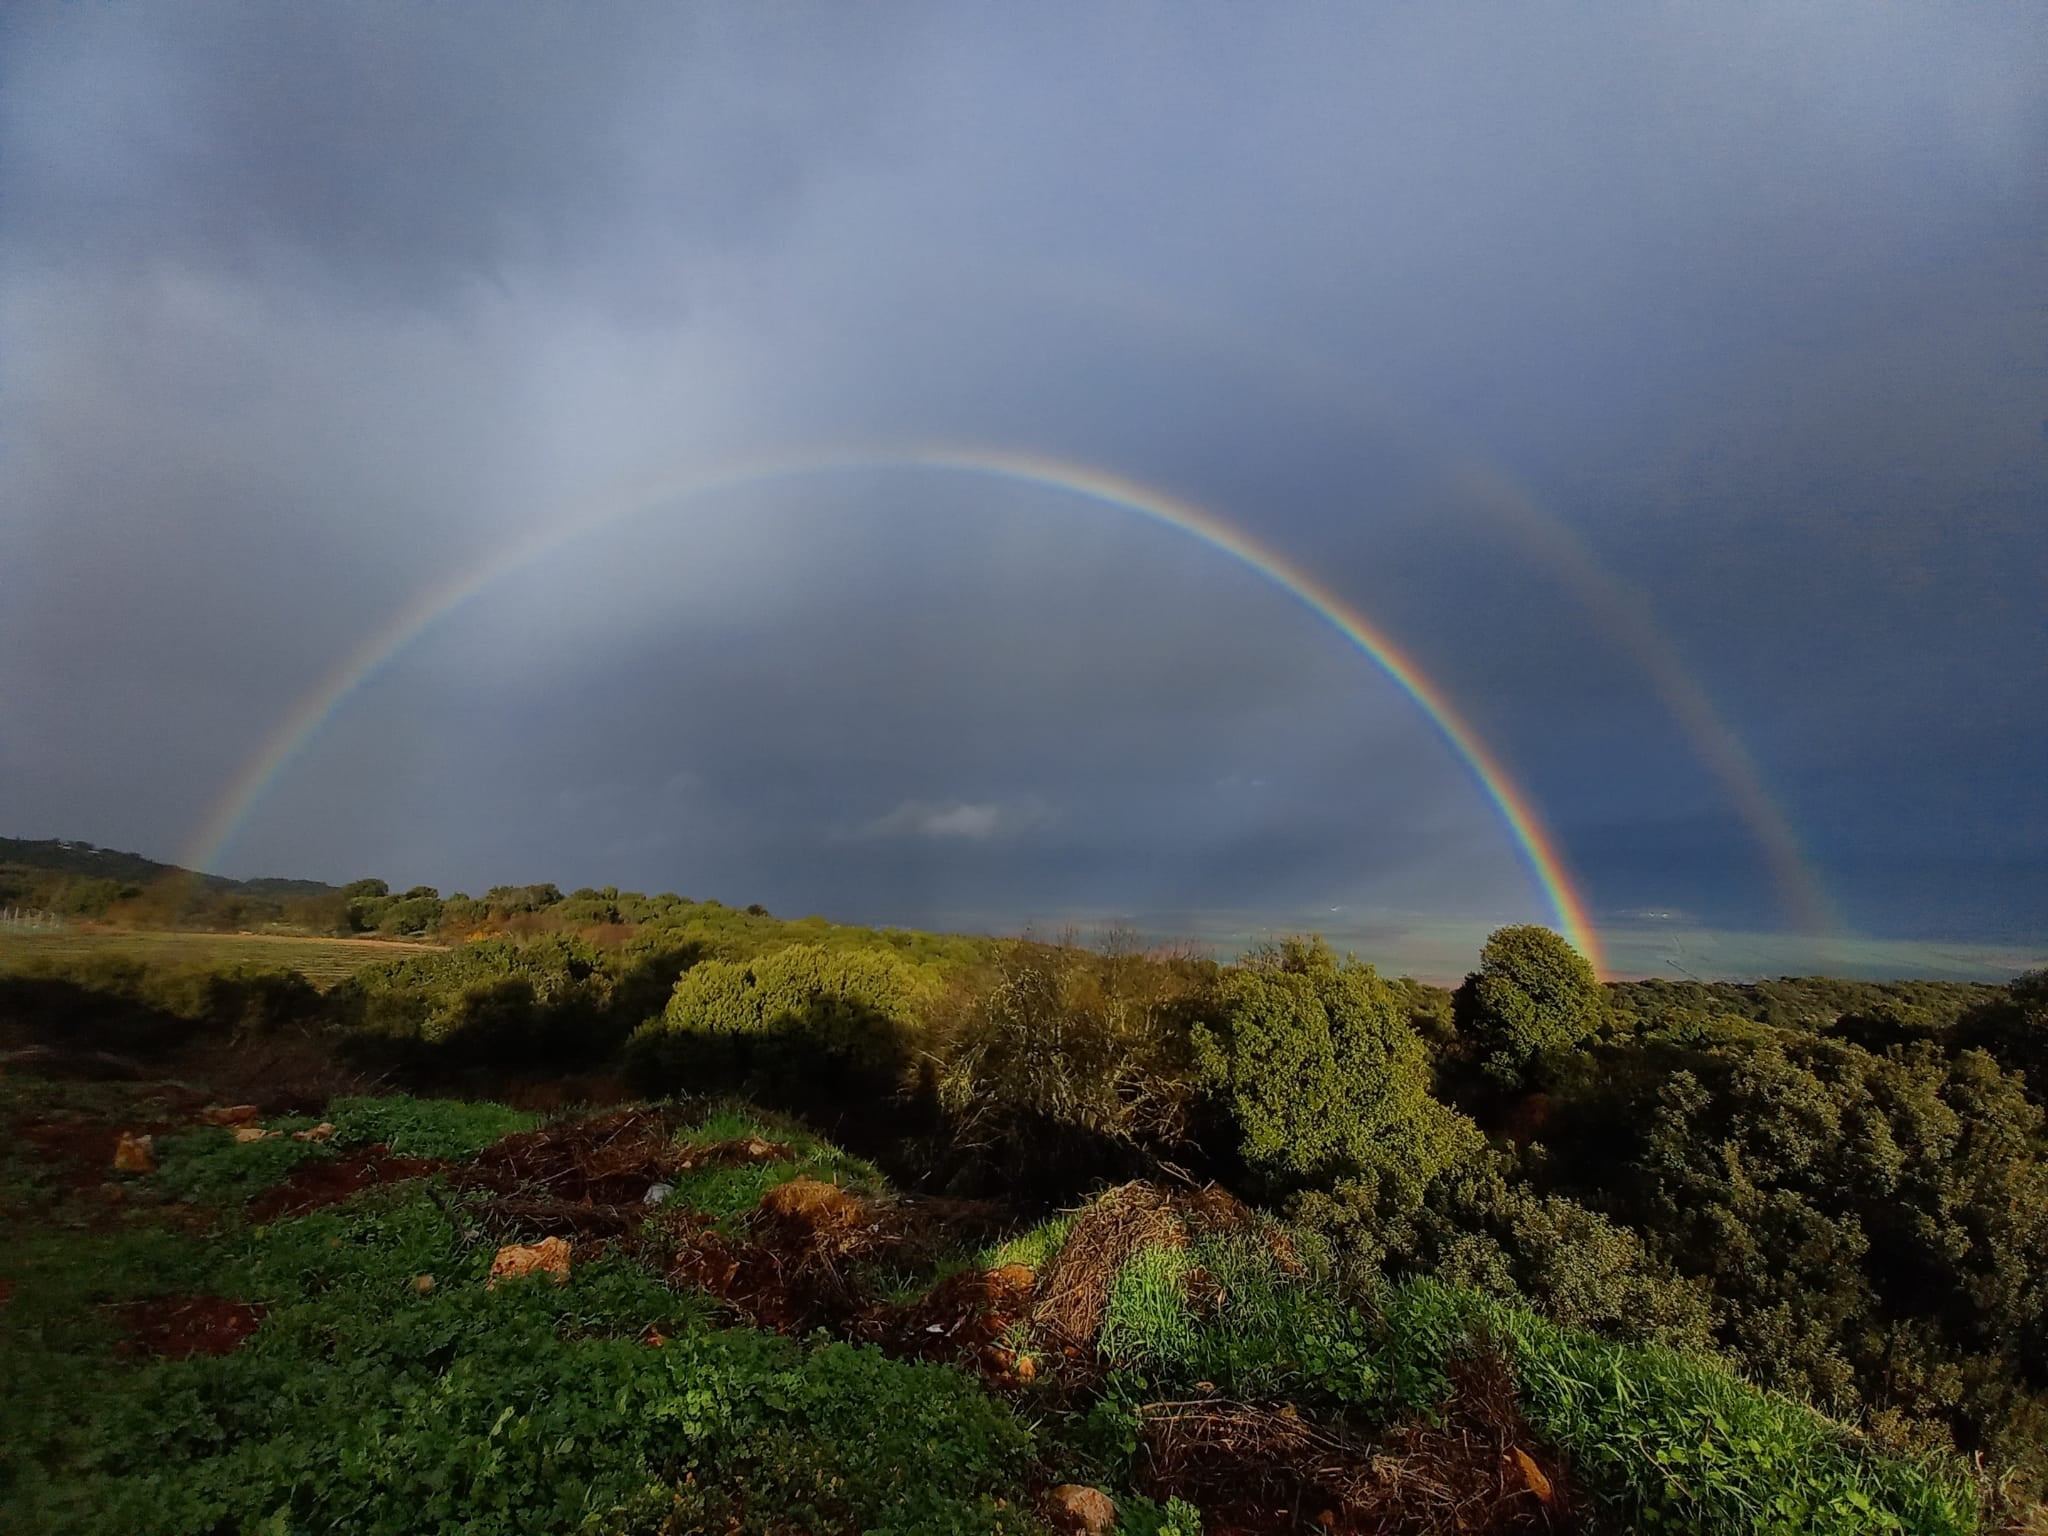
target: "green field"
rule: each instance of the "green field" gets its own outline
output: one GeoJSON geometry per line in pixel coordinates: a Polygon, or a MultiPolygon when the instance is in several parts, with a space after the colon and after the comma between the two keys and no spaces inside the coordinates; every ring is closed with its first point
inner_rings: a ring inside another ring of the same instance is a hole
{"type": "Polygon", "coordinates": [[[344,939],[281,934],[226,934],[166,931],[78,930],[50,932],[0,932],[0,972],[16,970],[36,961],[125,956],[148,962],[218,966],[243,964],[295,969],[324,989],[366,967],[441,947],[429,944],[373,939],[344,939]]]}

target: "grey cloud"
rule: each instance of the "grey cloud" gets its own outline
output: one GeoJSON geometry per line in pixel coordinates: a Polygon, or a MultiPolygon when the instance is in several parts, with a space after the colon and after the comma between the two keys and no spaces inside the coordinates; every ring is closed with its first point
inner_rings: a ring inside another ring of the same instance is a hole
{"type": "MultiPolygon", "coordinates": [[[[1778,918],[1768,869],[1646,670],[1542,550],[1571,537],[1645,601],[1863,928],[2038,934],[2048,855],[2041,759],[2039,587],[2048,578],[2038,268],[2048,22],[2033,5],[1907,8],[1791,3],[1685,14],[1615,4],[1556,14],[1378,10],[515,7],[17,7],[0,58],[0,439],[9,475],[0,517],[0,800],[26,831],[176,851],[203,808],[341,655],[502,550],[633,486],[824,443],[959,440],[1080,461],[1189,498],[1274,546],[1376,622],[1454,704],[1546,816],[1597,907],[1756,927],[1778,918]],[[1515,526],[1459,488],[1475,471],[1512,485],[1551,519],[1515,526]]],[[[1412,913],[1542,915],[1494,809],[1419,708],[1295,601],[1199,541],[1055,491],[899,471],[745,488],[611,522],[476,596],[360,689],[270,790],[227,857],[236,871],[643,884],[868,915],[1342,907],[1360,932],[1421,933],[1412,913]],[[1033,796],[1059,816],[1005,836],[1033,796]]]]}

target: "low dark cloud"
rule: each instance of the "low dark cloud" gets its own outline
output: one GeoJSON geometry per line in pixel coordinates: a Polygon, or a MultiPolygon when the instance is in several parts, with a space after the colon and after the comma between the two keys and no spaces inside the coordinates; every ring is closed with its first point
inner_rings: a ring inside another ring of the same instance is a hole
{"type": "MultiPolygon", "coordinates": [[[[176,855],[277,724],[366,636],[537,531],[637,501],[624,488],[831,444],[960,441],[1073,460],[1153,484],[1226,515],[1362,608],[1439,684],[1545,814],[1595,909],[1761,932],[1791,910],[1755,819],[1672,690],[1675,663],[1737,741],[1846,922],[1870,935],[2027,944],[2048,935],[2048,739],[2032,701],[2048,690],[2043,192],[2048,31],[2037,8],[1775,6],[1684,16],[1615,5],[1556,16],[1365,12],[435,6],[367,11],[269,6],[17,7],[0,48],[0,428],[0,801],[10,833],[75,835],[176,855]]],[[[1323,911],[1360,934],[1545,911],[1484,793],[1411,700],[1284,593],[1196,540],[1048,487],[879,469],[741,488],[608,521],[477,594],[353,695],[258,800],[220,858],[231,872],[616,882],[867,917],[943,921],[1148,909],[1208,930],[1323,911]]]]}

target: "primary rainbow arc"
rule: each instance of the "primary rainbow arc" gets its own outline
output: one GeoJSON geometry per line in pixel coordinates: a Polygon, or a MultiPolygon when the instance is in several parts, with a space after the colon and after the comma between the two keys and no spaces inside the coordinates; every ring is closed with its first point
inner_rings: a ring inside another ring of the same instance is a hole
{"type": "Polygon", "coordinates": [[[269,785],[352,693],[437,620],[518,568],[603,526],[660,506],[779,480],[858,472],[917,469],[980,476],[1047,488],[1145,517],[1233,557],[1296,599],[1372,660],[1426,715],[1496,809],[1563,935],[1604,972],[1599,936],[1554,840],[1533,804],[1448,698],[1386,634],[1339,594],[1284,555],[1211,511],[1164,491],[1098,468],[1041,455],[945,444],[886,449],[834,449],[737,465],[708,473],[675,478],[613,498],[432,588],[366,638],[291,709],[211,808],[183,862],[202,871],[215,865],[269,785]]]}

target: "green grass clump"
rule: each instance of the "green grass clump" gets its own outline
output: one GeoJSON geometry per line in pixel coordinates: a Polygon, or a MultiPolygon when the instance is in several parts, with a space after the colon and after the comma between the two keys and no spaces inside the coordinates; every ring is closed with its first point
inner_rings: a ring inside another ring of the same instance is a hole
{"type": "Polygon", "coordinates": [[[473,1156],[505,1136],[534,1128],[541,1121],[539,1116],[491,1102],[417,1098],[403,1095],[337,1098],[328,1105],[325,1117],[335,1125],[334,1143],[342,1147],[382,1143],[396,1156],[451,1160],[473,1156]]]}
{"type": "Polygon", "coordinates": [[[677,1135],[677,1145],[687,1149],[752,1138],[789,1147],[790,1159],[687,1170],[672,1177],[673,1201],[723,1221],[755,1209],[768,1189],[801,1177],[837,1184],[863,1196],[885,1194],[888,1182],[874,1166],[793,1125],[768,1119],[736,1107],[721,1107],[677,1135]]]}
{"type": "Polygon", "coordinates": [[[1113,1284],[1098,1347],[1108,1359],[1180,1388],[1207,1381],[1235,1395],[1355,1407],[1374,1402],[1382,1386],[1381,1344],[1370,1319],[1342,1301],[1334,1287],[1282,1274],[1265,1244],[1245,1236],[1208,1236],[1179,1247],[1147,1247],[1125,1264],[1113,1284]]]}
{"type": "MultiPolygon", "coordinates": [[[[153,1184],[166,1198],[221,1208],[235,1207],[284,1180],[301,1162],[333,1158],[333,1150],[319,1143],[294,1141],[289,1134],[247,1143],[237,1142],[231,1129],[203,1127],[160,1137],[156,1143],[158,1168],[153,1184]]],[[[272,1123],[286,1129],[301,1129],[312,1122],[297,1120],[272,1123]]]]}
{"type": "Polygon", "coordinates": [[[1098,1349],[1108,1359],[1125,1362],[1146,1361],[1177,1364],[1183,1371],[1195,1356],[1201,1330],[1188,1304],[1188,1284],[1197,1262],[1185,1246],[1158,1245],[1142,1249],[1119,1270],[1113,1282],[1098,1341],[1098,1349]]]}
{"type": "Polygon", "coordinates": [[[1632,1516],[1640,1529],[1817,1536],[1933,1536],[1977,1530],[1977,1498],[1959,1467],[1885,1455],[1843,1427],[1778,1394],[1761,1391],[1716,1365],[1659,1346],[1618,1343],[1560,1327],[1527,1311],[1419,1279],[1395,1290],[1387,1314],[1392,1332],[1442,1336],[1451,1317],[1463,1313],[1468,1333],[1499,1341],[1514,1370],[1525,1416],[1538,1433],[1571,1456],[1579,1482],[1632,1516]]]}
{"type": "Polygon", "coordinates": [[[1075,1213],[1064,1213],[980,1251],[976,1262],[986,1270],[1019,1263],[1039,1273],[1047,1268],[1063,1246],[1076,1218],[1075,1213]]]}
{"type": "Polygon", "coordinates": [[[1543,1442],[1570,1458],[1577,1483],[1633,1530],[1671,1530],[1707,1536],[1879,1536],[1959,1536],[1977,1529],[1975,1494],[1959,1467],[1887,1456],[1846,1428],[1783,1396],[1758,1390],[1717,1364],[1660,1347],[1619,1343],[1549,1323],[1526,1309],[1424,1278],[1384,1287],[1366,1311],[1343,1304],[1335,1287],[1311,1275],[1284,1275],[1264,1246],[1239,1238],[1204,1238],[1183,1247],[1148,1247],[1125,1264],[1113,1285],[1101,1338],[1104,1356],[1158,1388],[1183,1389],[1203,1381],[1227,1396],[1287,1399],[1332,1410],[1368,1428],[1441,1410],[1453,1395],[1452,1368],[1458,1360],[1497,1351],[1513,1371],[1524,1417],[1543,1442]]]}

